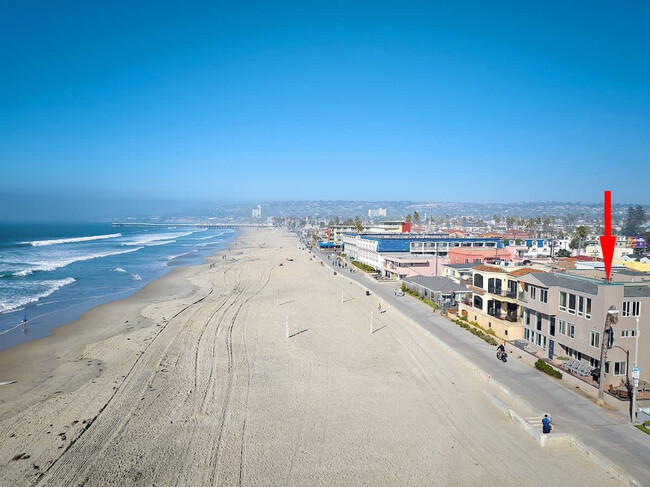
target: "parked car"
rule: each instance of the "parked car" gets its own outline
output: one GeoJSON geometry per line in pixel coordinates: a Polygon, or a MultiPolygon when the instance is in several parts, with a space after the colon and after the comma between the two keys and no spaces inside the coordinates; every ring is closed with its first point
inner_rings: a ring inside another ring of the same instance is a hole
{"type": "Polygon", "coordinates": [[[396,296],[402,296],[404,295],[404,291],[403,293],[402,289],[399,288],[394,291],[394,292],[396,296]]]}

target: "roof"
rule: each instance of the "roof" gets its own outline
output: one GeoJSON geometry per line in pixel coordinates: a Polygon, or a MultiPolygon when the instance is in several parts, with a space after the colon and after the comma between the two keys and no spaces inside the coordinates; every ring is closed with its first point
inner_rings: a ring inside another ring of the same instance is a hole
{"type": "Polygon", "coordinates": [[[473,270],[483,272],[507,273],[507,271],[498,267],[494,266],[482,265],[477,265],[477,266],[473,268],[473,270]]]}
{"type": "Polygon", "coordinates": [[[531,268],[527,267],[529,268],[522,268],[508,273],[508,276],[517,277],[519,277],[527,274],[536,273],[541,273],[545,271],[543,271],[535,268],[531,268]]]}
{"type": "Polygon", "coordinates": [[[482,248],[478,248],[456,247],[457,248],[450,249],[449,253],[464,255],[497,256],[510,256],[510,252],[504,249],[500,249],[495,247],[482,248]]]}
{"type": "Polygon", "coordinates": [[[634,286],[625,286],[623,296],[626,297],[650,297],[650,288],[646,285],[636,285],[634,286]]]}
{"type": "Polygon", "coordinates": [[[406,260],[413,261],[420,261],[425,262],[431,259],[435,259],[437,257],[433,254],[415,254],[408,252],[389,252],[385,253],[383,252],[378,253],[384,258],[389,260],[396,259],[406,260]]]}
{"type": "Polygon", "coordinates": [[[603,258],[594,257],[582,255],[578,255],[570,258],[568,259],[575,261],[579,261],[598,262],[603,262],[603,258]]]}
{"type": "Polygon", "coordinates": [[[439,292],[443,294],[450,294],[452,291],[455,292],[469,293],[470,291],[465,287],[446,277],[436,276],[413,276],[402,279],[406,282],[417,284],[433,292],[439,292]]]}
{"type": "Polygon", "coordinates": [[[441,266],[446,267],[457,269],[472,269],[478,265],[480,264],[475,263],[460,263],[456,264],[446,263],[441,266]]]}
{"type": "Polygon", "coordinates": [[[577,277],[565,274],[551,273],[538,273],[533,276],[547,287],[558,287],[594,295],[598,295],[598,286],[599,282],[591,279],[577,277]]]}

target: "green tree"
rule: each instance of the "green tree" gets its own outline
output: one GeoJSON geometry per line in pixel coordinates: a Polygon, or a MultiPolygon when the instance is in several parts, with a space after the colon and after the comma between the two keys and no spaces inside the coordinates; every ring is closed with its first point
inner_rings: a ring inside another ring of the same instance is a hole
{"type": "Polygon", "coordinates": [[[646,223],[647,216],[642,206],[638,205],[635,207],[630,206],[628,209],[627,216],[624,224],[621,230],[621,234],[629,237],[641,235],[642,231],[642,226],[646,223]]]}
{"type": "Polygon", "coordinates": [[[411,214],[407,214],[405,218],[405,221],[410,223],[412,221],[412,217],[411,214]]]}
{"type": "Polygon", "coordinates": [[[516,219],[513,217],[511,216],[506,218],[506,224],[508,229],[512,228],[512,227],[515,223],[516,219]]]}
{"type": "Polygon", "coordinates": [[[494,224],[499,224],[501,220],[499,216],[495,214],[493,216],[493,221],[496,223],[494,224]]]}
{"type": "Polygon", "coordinates": [[[581,239],[585,239],[588,236],[589,232],[589,227],[587,227],[583,225],[577,227],[575,234],[577,236],[581,239]]]}
{"type": "Polygon", "coordinates": [[[561,249],[556,252],[556,256],[559,257],[571,257],[571,252],[565,249],[561,249]]]}
{"type": "Polygon", "coordinates": [[[362,222],[358,216],[354,218],[354,224],[358,233],[361,233],[363,230],[363,226],[362,222]]]}
{"type": "Polygon", "coordinates": [[[413,213],[413,220],[415,224],[418,224],[420,220],[419,212],[415,211],[413,213]]]}

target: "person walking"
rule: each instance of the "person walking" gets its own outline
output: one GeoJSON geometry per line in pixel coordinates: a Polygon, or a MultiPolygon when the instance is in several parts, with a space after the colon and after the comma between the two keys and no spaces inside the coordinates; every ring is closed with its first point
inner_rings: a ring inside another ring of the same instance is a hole
{"type": "Polygon", "coordinates": [[[545,414],[543,419],[542,420],[542,430],[544,434],[546,434],[550,433],[551,429],[551,419],[547,416],[549,415],[545,414]]]}
{"type": "Polygon", "coordinates": [[[27,317],[28,316],[24,315],[22,320],[23,330],[25,332],[27,332],[27,317]]]}

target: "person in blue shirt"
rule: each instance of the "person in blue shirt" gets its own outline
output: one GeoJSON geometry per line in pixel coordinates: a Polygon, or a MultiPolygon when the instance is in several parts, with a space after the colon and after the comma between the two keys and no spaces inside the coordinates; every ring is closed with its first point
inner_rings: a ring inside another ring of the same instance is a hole
{"type": "Polygon", "coordinates": [[[545,414],[543,419],[542,420],[543,433],[546,434],[550,433],[551,429],[551,421],[547,414],[545,414]]]}

